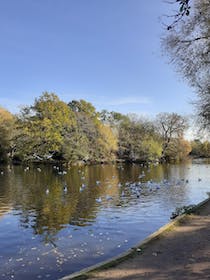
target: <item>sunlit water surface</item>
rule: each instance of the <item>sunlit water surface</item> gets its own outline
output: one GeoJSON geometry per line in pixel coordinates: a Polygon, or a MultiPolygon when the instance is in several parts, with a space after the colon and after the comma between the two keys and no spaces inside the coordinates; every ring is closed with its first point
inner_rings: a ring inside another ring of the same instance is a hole
{"type": "Polygon", "coordinates": [[[0,279],[58,279],[66,275],[114,256],[130,248],[170,220],[170,216],[176,207],[197,203],[208,197],[206,193],[210,191],[210,162],[202,162],[198,161],[193,163],[189,162],[181,165],[163,165],[144,167],[136,164],[128,165],[105,165],[64,168],[52,166],[14,166],[0,167],[0,279]]]}

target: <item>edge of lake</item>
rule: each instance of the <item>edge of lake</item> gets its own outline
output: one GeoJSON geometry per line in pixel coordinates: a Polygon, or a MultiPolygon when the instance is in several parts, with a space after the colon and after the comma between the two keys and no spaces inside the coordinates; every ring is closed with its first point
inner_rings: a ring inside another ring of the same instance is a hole
{"type": "MultiPolygon", "coordinates": [[[[180,224],[187,218],[188,214],[184,214],[180,216],[179,216],[172,221],[164,225],[157,230],[135,246],[131,248],[125,252],[107,260],[74,273],[60,278],[60,280],[71,280],[73,279],[84,280],[89,278],[88,274],[96,272],[113,267],[127,259],[135,257],[137,255],[141,254],[143,249],[147,246],[152,244],[152,242],[160,238],[165,232],[173,230],[173,227],[177,226],[180,224]]],[[[199,203],[193,208],[193,212],[198,211],[201,207],[210,202],[210,197],[207,198],[199,203]]]]}

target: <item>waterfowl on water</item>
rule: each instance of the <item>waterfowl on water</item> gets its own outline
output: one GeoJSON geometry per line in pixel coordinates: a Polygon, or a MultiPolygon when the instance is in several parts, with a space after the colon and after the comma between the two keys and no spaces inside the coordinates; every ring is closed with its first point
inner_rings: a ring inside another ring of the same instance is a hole
{"type": "Polygon", "coordinates": [[[66,193],[68,191],[67,184],[65,182],[63,189],[64,192],[66,193]]]}
{"type": "Polygon", "coordinates": [[[113,199],[111,196],[107,195],[106,196],[106,200],[108,201],[113,199]]]}
{"type": "Polygon", "coordinates": [[[138,199],[140,196],[140,192],[136,192],[138,193],[136,195],[138,199]]]}
{"type": "Polygon", "coordinates": [[[123,191],[122,190],[121,196],[124,197],[125,196],[125,192],[123,191]]]}
{"type": "Polygon", "coordinates": [[[102,201],[102,198],[100,197],[98,198],[96,198],[96,202],[99,203],[103,202],[102,201]]]}
{"type": "Polygon", "coordinates": [[[25,172],[29,170],[29,166],[27,166],[24,170],[25,172]]]}

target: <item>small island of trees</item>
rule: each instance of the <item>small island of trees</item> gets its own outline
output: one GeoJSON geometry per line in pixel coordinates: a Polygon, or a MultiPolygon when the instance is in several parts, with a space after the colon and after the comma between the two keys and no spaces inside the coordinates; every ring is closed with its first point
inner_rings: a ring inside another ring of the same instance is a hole
{"type": "Polygon", "coordinates": [[[51,162],[58,161],[70,163],[96,163],[116,161],[140,162],[144,163],[148,162],[175,161],[182,161],[190,154],[197,157],[210,157],[210,143],[197,140],[190,142],[184,139],[184,132],[188,127],[188,123],[186,118],[175,113],[161,113],[157,115],[155,120],[152,121],[132,114],[126,115],[116,112],[104,110],[97,112],[94,106],[90,103],[84,100],[74,100],[68,103],[61,101],[56,94],[52,93],[44,92],[39,98],[35,99],[34,104],[23,108],[19,114],[13,115],[4,108],[0,108],[0,162],[3,163],[9,160],[16,163],[27,162],[51,162]]]}

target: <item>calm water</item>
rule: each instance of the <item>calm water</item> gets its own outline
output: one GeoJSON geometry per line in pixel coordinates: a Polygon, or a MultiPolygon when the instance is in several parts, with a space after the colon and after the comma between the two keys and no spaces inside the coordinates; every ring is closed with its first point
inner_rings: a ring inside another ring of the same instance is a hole
{"type": "Polygon", "coordinates": [[[210,192],[210,163],[204,163],[198,162],[179,165],[160,165],[147,168],[139,165],[106,165],[83,167],[73,167],[67,170],[50,166],[32,166],[28,168],[22,166],[0,167],[0,279],[58,279],[63,276],[69,274],[123,252],[134,245],[161,226],[169,221],[171,213],[177,207],[200,202],[207,197],[206,192],[210,192]]]}

